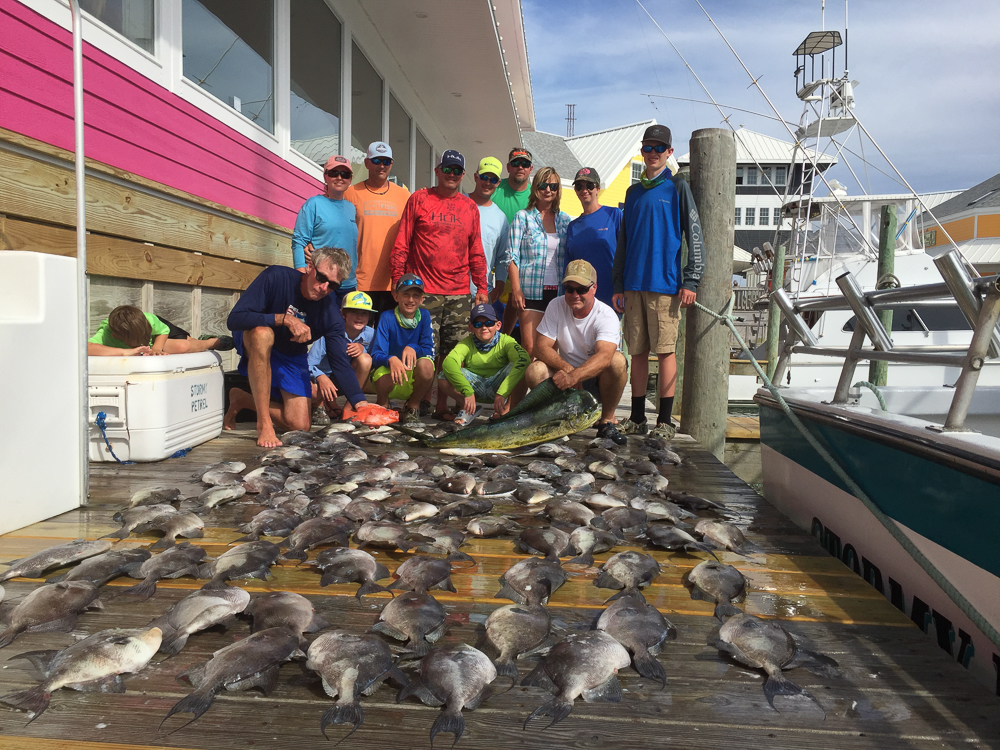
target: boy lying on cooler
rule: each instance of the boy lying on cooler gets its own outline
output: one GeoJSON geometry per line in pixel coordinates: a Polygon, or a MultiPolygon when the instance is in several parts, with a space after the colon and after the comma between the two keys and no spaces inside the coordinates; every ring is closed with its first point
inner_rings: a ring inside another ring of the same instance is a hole
{"type": "Polygon", "coordinates": [[[376,403],[381,406],[388,406],[390,398],[406,400],[400,417],[401,424],[419,420],[418,408],[421,398],[430,391],[434,378],[434,343],[429,314],[420,309],[424,296],[423,281],[413,274],[403,274],[392,294],[398,306],[392,311],[381,314],[372,346],[371,356],[373,370],[371,380],[376,392],[376,403]]]}
{"type": "MultiPolygon", "coordinates": [[[[374,310],[371,298],[363,292],[355,291],[347,294],[344,298],[341,309],[345,325],[345,336],[348,342],[346,351],[360,388],[365,391],[373,362],[370,353],[376,330],[369,325],[369,316],[374,310]]],[[[313,383],[313,408],[323,404],[329,415],[336,406],[337,391],[332,379],[332,370],[327,355],[325,340],[321,338],[314,342],[308,356],[308,363],[313,383]]]]}
{"type": "Polygon", "coordinates": [[[455,421],[463,426],[469,424],[478,414],[476,399],[493,402],[495,415],[503,415],[524,396],[527,387],[523,377],[531,357],[513,338],[500,332],[501,324],[491,304],[478,304],[471,309],[469,327],[471,335],[461,340],[444,359],[442,367],[444,378],[439,380],[439,389],[463,407],[455,421]]]}
{"type": "Polygon", "coordinates": [[[88,341],[88,356],[143,356],[201,352],[209,350],[228,351],[235,347],[231,336],[205,336],[200,339],[193,338],[186,331],[151,313],[145,313],[135,306],[127,305],[116,307],[100,325],[97,331],[88,341]]]}

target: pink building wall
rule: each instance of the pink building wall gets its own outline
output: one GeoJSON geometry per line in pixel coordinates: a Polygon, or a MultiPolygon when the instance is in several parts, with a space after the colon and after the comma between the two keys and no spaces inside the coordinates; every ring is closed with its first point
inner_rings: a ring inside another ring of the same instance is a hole
{"type": "MultiPolygon", "coordinates": [[[[290,229],[303,200],[321,191],[322,185],[307,174],[103,52],[85,43],[83,70],[84,88],[85,156],[290,229]]],[[[73,151],[72,34],[15,0],[0,0],[0,127],[73,151]]]]}

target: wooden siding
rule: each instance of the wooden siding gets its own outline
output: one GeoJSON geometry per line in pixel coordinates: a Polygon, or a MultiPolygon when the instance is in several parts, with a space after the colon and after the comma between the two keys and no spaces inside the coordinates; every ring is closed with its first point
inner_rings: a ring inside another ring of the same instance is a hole
{"type": "Polygon", "coordinates": [[[987,238],[1000,237],[1000,214],[993,214],[985,215],[978,215],[977,231],[976,234],[978,238],[987,238]]]}
{"type": "MultiPolygon", "coordinates": [[[[84,44],[85,140],[88,157],[286,228],[292,228],[297,212],[304,200],[322,188],[315,179],[89,44],[84,44]]],[[[0,111],[0,126],[65,149],[73,149],[72,68],[71,64],[72,34],[14,0],[0,0],[0,111]]]]}

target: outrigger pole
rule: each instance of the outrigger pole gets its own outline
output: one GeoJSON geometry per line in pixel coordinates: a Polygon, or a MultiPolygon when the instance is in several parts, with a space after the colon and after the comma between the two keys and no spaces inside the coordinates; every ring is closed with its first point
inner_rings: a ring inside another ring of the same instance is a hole
{"type": "Polygon", "coordinates": [[[89,406],[87,341],[89,308],[88,302],[87,271],[85,185],[82,47],[82,21],[79,0],[69,0],[72,17],[73,53],[74,150],[75,162],[77,264],[78,360],[80,407],[80,505],[87,505],[89,501],[89,406]]]}

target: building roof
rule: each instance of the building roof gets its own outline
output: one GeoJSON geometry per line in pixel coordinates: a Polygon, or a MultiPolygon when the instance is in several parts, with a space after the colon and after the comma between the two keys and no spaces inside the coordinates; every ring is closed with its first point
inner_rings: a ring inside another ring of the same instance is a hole
{"type": "Polygon", "coordinates": [[[940,203],[936,207],[929,204],[938,220],[943,222],[948,218],[956,217],[960,214],[971,213],[985,209],[1000,207],[1000,174],[997,174],[950,199],[940,203]]]}
{"type": "MultiPolygon", "coordinates": [[[[1000,263],[1000,238],[978,238],[956,243],[964,258],[975,266],[988,265],[995,265],[1000,263]]],[[[927,254],[934,256],[947,252],[952,246],[948,244],[943,244],[936,247],[928,248],[927,254]]]]}
{"type": "MultiPolygon", "coordinates": [[[[734,134],[736,142],[736,164],[773,163],[792,163],[795,143],[751,131],[741,126],[734,134]]],[[[836,157],[828,154],[819,154],[813,149],[807,149],[808,154],[819,164],[834,165],[837,161],[836,157]]],[[[690,164],[690,152],[678,158],[678,162],[681,166],[690,164]]]]}
{"type": "Polygon", "coordinates": [[[606,187],[632,159],[638,152],[642,134],[648,125],[655,124],[655,120],[648,120],[576,136],[568,137],[538,131],[521,133],[523,144],[533,153],[535,167],[550,166],[555,168],[564,183],[570,184],[577,171],[584,166],[596,169],[606,187]]]}

